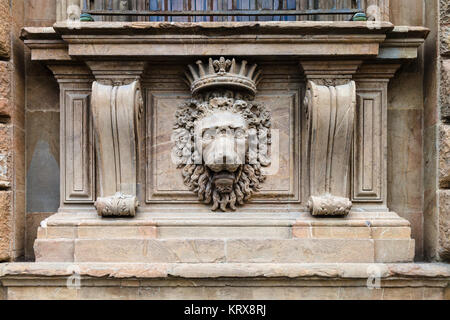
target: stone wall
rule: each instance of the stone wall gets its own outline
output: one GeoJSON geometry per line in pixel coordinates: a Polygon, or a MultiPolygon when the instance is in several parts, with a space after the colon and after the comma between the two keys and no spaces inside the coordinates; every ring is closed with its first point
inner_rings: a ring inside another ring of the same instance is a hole
{"type": "Polygon", "coordinates": [[[24,8],[24,1],[18,1],[0,0],[0,261],[14,260],[24,255],[25,225],[25,186],[24,163],[25,149],[24,84],[24,68],[23,43],[19,38],[20,30],[23,26],[24,8]]]}
{"type": "Polygon", "coordinates": [[[425,139],[424,148],[424,184],[425,188],[424,193],[424,240],[425,256],[427,260],[441,260],[450,261],[450,116],[450,103],[449,99],[450,89],[449,21],[450,13],[450,2],[447,0],[425,1],[425,26],[430,28],[431,32],[425,44],[424,111],[424,135],[425,139]]]}
{"type": "Polygon", "coordinates": [[[439,188],[439,237],[437,254],[440,260],[445,260],[450,261],[450,1],[446,0],[440,0],[439,28],[440,32],[439,41],[440,67],[440,77],[439,100],[441,111],[441,123],[439,131],[439,188]]]}

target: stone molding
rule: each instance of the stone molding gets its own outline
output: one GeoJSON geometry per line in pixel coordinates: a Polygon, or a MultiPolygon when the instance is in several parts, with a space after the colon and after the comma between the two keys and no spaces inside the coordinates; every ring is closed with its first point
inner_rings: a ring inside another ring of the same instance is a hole
{"type": "Polygon", "coordinates": [[[401,65],[396,62],[390,64],[371,62],[369,61],[362,64],[358,71],[353,77],[357,87],[357,106],[355,118],[355,134],[353,144],[353,175],[352,202],[356,202],[360,203],[369,202],[378,203],[387,208],[387,103],[388,84],[390,80],[395,74],[401,65]]]}
{"type": "Polygon", "coordinates": [[[95,182],[94,139],[93,134],[92,119],[90,108],[91,89],[94,78],[91,72],[84,64],[78,63],[72,63],[70,64],[49,64],[48,67],[53,73],[59,84],[60,90],[60,127],[61,132],[60,153],[61,157],[60,162],[60,172],[61,182],[60,186],[61,194],[61,209],[67,204],[76,203],[93,204],[96,192],[95,182]]]}
{"type": "Polygon", "coordinates": [[[118,86],[125,85],[129,84],[135,81],[139,81],[146,68],[146,62],[140,61],[89,61],[89,60],[85,62],[89,67],[96,80],[100,83],[107,85],[114,85],[118,86]]]}

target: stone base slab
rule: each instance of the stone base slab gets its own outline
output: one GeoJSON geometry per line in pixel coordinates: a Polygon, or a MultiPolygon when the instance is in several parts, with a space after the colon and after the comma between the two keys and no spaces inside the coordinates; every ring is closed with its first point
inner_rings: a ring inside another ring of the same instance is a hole
{"type": "Polygon", "coordinates": [[[58,213],[44,221],[38,231],[38,237],[34,245],[36,262],[92,262],[115,263],[121,262],[140,263],[333,263],[385,263],[412,262],[414,258],[414,241],[410,237],[411,233],[409,222],[390,212],[372,213],[352,213],[346,218],[324,218],[318,219],[306,214],[279,213],[275,214],[199,214],[195,215],[159,214],[138,214],[135,219],[101,218],[94,213],[58,213]]]}
{"type": "Polygon", "coordinates": [[[200,300],[225,299],[280,299],[284,300],[319,299],[361,299],[365,300],[416,299],[450,299],[450,264],[344,264],[334,263],[330,264],[228,263],[223,264],[211,263],[196,264],[182,263],[175,264],[167,263],[146,264],[142,263],[8,263],[0,265],[0,299],[133,299],[196,299],[200,300]]]}
{"type": "Polygon", "coordinates": [[[163,239],[38,239],[35,243],[35,254],[37,262],[113,262],[178,263],[182,262],[189,263],[320,263],[339,262],[343,263],[400,262],[409,262],[413,260],[414,254],[414,240],[327,239],[163,239]]]}

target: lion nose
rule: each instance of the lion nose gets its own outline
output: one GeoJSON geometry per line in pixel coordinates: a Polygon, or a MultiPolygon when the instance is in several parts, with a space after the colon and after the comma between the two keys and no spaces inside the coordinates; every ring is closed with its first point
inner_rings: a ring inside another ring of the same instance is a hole
{"type": "Polygon", "coordinates": [[[239,167],[238,161],[238,157],[235,150],[235,142],[233,137],[227,136],[220,136],[214,141],[214,145],[210,150],[210,157],[206,156],[210,159],[206,163],[212,170],[217,172],[220,171],[225,170],[233,172],[239,167]]]}

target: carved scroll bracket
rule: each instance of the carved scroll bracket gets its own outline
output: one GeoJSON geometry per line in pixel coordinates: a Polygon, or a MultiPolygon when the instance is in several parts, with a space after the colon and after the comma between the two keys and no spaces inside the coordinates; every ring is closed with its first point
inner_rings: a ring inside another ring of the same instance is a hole
{"type": "Polygon", "coordinates": [[[308,155],[310,179],[310,189],[311,197],[308,203],[308,207],[313,215],[346,215],[350,211],[352,204],[348,197],[348,185],[350,170],[350,161],[356,100],[356,83],[352,81],[345,85],[333,86],[320,86],[309,80],[304,103],[307,111],[308,127],[308,155]]]}
{"type": "Polygon", "coordinates": [[[301,61],[301,68],[308,80],[304,103],[307,116],[308,138],[308,156],[310,196],[308,208],[313,216],[344,216],[348,214],[352,206],[349,196],[350,192],[350,160],[352,149],[356,101],[356,85],[352,79],[363,61],[354,60],[350,61],[301,61]]]}
{"type": "Polygon", "coordinates": [[[137,149],[139,137],[137,128],[143,104],[139,82],[135,81],[127,85],[106,85],[95,81],[92,87],[92,111],[96,136],[96,144],[100,184],[100,195],[95,204],[98,214],[102,216],[134,216],[138,205],[136,197],[137,165],[137,149]]]}

